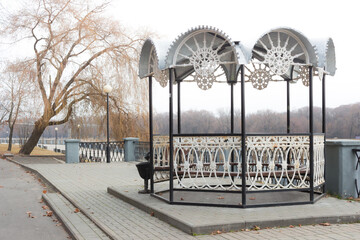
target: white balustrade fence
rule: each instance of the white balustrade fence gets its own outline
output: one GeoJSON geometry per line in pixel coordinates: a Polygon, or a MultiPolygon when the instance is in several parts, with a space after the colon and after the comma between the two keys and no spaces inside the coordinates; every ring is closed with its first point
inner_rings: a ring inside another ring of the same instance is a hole
{"type": "MultiPolygon", "coordinates": [[[[174,140],[173,162],[174,177],[177,181],[178,187],[185,188],[224,190],[241,190],[242,179],[241,136],[178,136],[173,138],[174,140]]],[[[286,135],[264,136],[255,136],[251,135],[246,137],[246,171],[245,175],[247,190],[267,190],[290,189],[310,189],[310,135],[286,135]]],[[[168,136],[155,136],[154,141],[154,181],[169,180],[169,175],[170,164],[169,157],[169,140],[168,136]]],[[[324,183],[324,135],[314,135],[314,188],[324,183]]]]}

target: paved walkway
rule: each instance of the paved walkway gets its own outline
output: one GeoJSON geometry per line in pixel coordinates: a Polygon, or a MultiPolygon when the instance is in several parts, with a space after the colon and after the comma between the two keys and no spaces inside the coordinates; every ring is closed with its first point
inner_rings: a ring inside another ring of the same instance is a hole
{"type": "MultiPolygon", "coordinates": [[[[107,186],[113,186],[117,187],[133,185],[141,189],[142,181],[139,177],[134,163],[113,163],[109,164],[101,163],[85,163],[83,164],[27,164],[25,165],[37,171],[50,182],[68,199],[86,215],[94,221],[114,239],[359,239],[360,233],[360,224],[333,224],[329,226],[323,226],[319,225],[311,226],[297,226],[293,228],[286,228],[266,229],[258,231],[243,231],[210,235],[191,236],[160,220],[107,193],[107,186]]],[[[211,218],[217,216],[208,216],[211,218]]]]}
{"type": "Polygon", "coordinates": [[[58,240],[71,239],[63,227],[54,216],[47,217],[45,212],[50,210],[41,208],[46,204],[41,202],[41,198],[44,187],[40,184],[36,178],[17,165],[3,159],[0,159],[0,239],[5,240],[47,239],[58,240]]]}

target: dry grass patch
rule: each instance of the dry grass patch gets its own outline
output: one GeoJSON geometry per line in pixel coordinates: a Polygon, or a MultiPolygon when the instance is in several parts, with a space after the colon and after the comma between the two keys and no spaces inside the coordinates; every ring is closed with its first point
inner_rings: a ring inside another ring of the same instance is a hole
{"type": "MultiPolygon", "coordinates": [[[[30,155],[63,155],[62,153],[58,153],[50,150],[44,149],[37,147],[36,146],[30,155]]],[[[18,154],[20,150],[20,145],[16,144],[13,144],[12,147],[11,153],[14,154],[18,154]]],[[[9,153],[9,151],[7,151],[8,145],[6,144],[0,144],[0,154],[9,153]]]]}

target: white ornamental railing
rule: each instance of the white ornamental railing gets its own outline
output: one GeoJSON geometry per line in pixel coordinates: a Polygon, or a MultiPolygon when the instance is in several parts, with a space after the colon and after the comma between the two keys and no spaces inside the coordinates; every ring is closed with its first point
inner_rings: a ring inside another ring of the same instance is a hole
{"type": "MultiPolygon", "coordinates": [[[[177,180],[177,186],[184,188],[201,188],[231,190],[241,189],[242,181],[241,136],[182,136],[180,137],[174,137],[174,176],[177,180]]],[[[310,168],[309,155],[310,137],[307,135],[301,135],[291,136],[288,135],[284,136],[246,136],[246,173],[245,175],[247,190],[296,189],[305,189],[310,187],[310,168]]],[[[168,136],[154,137],[154,159],[155,181],[169,179],[169,145],[168,136]]],[[[314,187],[321,185],[324,181],[324,135],[314,135],[314,187]]]]}

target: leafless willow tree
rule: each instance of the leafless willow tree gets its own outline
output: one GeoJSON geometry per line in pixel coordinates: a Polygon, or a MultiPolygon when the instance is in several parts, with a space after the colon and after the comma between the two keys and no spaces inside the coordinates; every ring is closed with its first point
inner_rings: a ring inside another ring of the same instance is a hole
{"type": "Polygon", "coordinates": [[[119,91],[120,95],[112,95],[113,105],[119,112],[127,113],[131,107],[126,105],[129,95],[135,93],[129,90],[130,84],[135,84],[137,78],[134,69],[134,65],[137,59],[139,43],[143,38],[136,34],[128,34],[128,31],[104,14],[108,3],[102,3],[98,6],[99,1],[81,0],[31,0],[26,2],[20,10],[8,15],[6,24],[2,31],[7,37],[11,36],[17,40],[27,41],[33,52],[33,57],[25,57],[24,61],[35,70],[36,85],[42,107],[41,115],[36,121],[30,137],[20,150],[21,154],[30,154],[47,126],[63,124],[68,121],[76,104],[86,99],[94,99],[103,97],[102,89],[106,82],[112,82],[119,91]]]}

